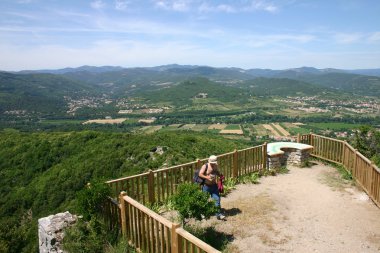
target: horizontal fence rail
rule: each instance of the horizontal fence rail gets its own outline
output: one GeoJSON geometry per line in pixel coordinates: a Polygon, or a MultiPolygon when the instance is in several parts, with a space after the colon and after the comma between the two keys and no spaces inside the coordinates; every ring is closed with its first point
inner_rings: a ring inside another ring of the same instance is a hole
{"type": "MultiPolygon", "coordinates": [[[[141,174],[108,181],[107,182],[111,189],[113,198],[118,198],[120,205],[114,199],[109,198],[105,206],[104,215],[112,217],[107,219],[110,228],[120,228],[124,236],[128,239],[130,244],[142,252],[192,252],[196,253],[211,252],[220,252],[184,230],[177,224],[172,223],[145,207],[146,203],[162,203],[175,193],[178,185],[187,182],[192,182],[194,171],[200,168],[203,164],[207,162],[207,158],[192,162],[147,172],[141,174]]],[[[224,154],[218,156],[218,167],[221,173],[227,178],[233,178],[262,170],[266,168],[266,144],[249,148],[224,154]]]]}
{"type": "MultiPolygon", "coordinates": [[[[107,182],[110,187],[111,187],[112,197],[116,198],[121,191],[126,191],[128,195],[142,204],[153,203],[157,202],[161,203],[165,201],[176,192],[176,188],[180,184],[188,182],[192,182],[194,171],[207,162],[207,159],[203,159],[192,162],[152,171],[146,172],[141,174],[108,181],[107,182]]],[[[218,156],[218,166],[221,173],[227,178],[237,177],[243,175],[265,169],[266,165],[266,144],[249,148],[224,154],[218,156]]]]}
{"type": "Polygon", "coordinates": [[[310,145],[315,146],[311,154],[312,156],[342,165],[347,171],[351,173],[356,182],[360,185],[378,207],[380,207],[380,169],[371,161],[356,150],[349,144],[347,142],[322,136],[313,134],[311,134],[306,137],[302,136],[301,139],[308,140],[310,145]]]}
{"type": "MultiPolygon", "coordinates": [[[[152,171],[152,170],[141,174],[108,181],[108,185],[112,188],[112,198],[118,198],[119,203],[110,197],[104,205],[103,214],[110,229],[120,229],[131,245],[137,248],[139,252],[161,252],[171,253],[188,252],[194,253],[213,252],[220,252],[183,229],[180,225],[169,221],[145,206],[148,203],[162,203],[175,193],[178,185],[187,182],[192,182],[194,171],[206,163],[208,159],[203,159],[192,162],[152,171]]],[[[357,183],[364,189],[374,202],[380,207],[380,169],[346,142],[314,134],[298,135],[297,137],[297,142],[312,145],[313,149],[311,155],[315,157],[342,165],[347,171],[351,172],[357,183]]],[[[267,147],[266,143],[262,145],[224,154],[218,156],[218,168],[226,178],[234,178],[267,169],[267,147]]]]}
{"type": "Polygon", "coordinates": [[[139,252],[155,253],[159,252],[166,253],[193,252],[197,252],[221,253],[219,251],[182,229],[179,224],[173,223],[126,195],[122,192],[119,198],[121,209],[121,213],[122,229],[123,233],[129,240],[130,245],[134,246],[139,252]]]}

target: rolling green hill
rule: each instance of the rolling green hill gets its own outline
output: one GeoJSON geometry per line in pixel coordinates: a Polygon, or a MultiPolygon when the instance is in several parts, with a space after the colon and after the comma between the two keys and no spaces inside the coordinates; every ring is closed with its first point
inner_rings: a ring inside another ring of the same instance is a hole
{"type": "Polygon", "coordinates": [[[94,179],[106,180],[131,175],[152,169],[187,162],[206,157],[212,154],[218,154],[245,147],[243,144],[217,136],[198,133],[173,133],[169,132],[146,135],[136,135],[121,133],[110,133],[89,131],[62,133],[35,133],[29,134],[3,130],[0,134],[0,197],[0,252],[18,253],[23,252],[37,252],[37,219],[51,214],[68,210],[75,213],[76,199],[76,193],[84,187],[86,183],[94,179]],[[164,154],[160,155],[153,152],[158,145],[164,147],[164,154]]]}
{"type": "Polygon", "coordinates": [[[353,94],[369,96],[380,96],[380,77],[370,76],[366,76],[354,74],[340,73],[328,73],[321,75],[307,75],[299,77],[299,79],[308,82],[325,87],[327,87],[353,94]]]}
{"type": "Polygon", "coordinates": [[[246,87],[256,96],[296,96],[313,95],[320,94],[328,92],[335,92],[335,91],[326,87],[320,87],[316,85],[301,81],[291,79],[283,78],[258,78],[246,82],[240,87],[246,87]]]}
{"type": "Polygon", "coordinates": [[[48,74],[16,74],[0,72],[0,114],[6,111],[13,110],[26,110],[31,112],[52,113],[57,113],[65,111],[66,107],[64,96],[77,97],[89,95],[94,93],[93,89],[88,85],[78,82],[73,81],[58,75],[48,74]]]}
{"type": "Polygon", "coordinates": [[[225,86],[211,81],[205,78],[197,78],[187,81],[181,83],[181,84],[164,88],[147,91],[138,92],[133,95],[135,95],[144,98],[153,103],[164,102],[171,102],[175,105],[180,106],[185,105],[192,104],[195,97],[201,93],[207,93],[207,99],[211,99],[216,100],[222,102],[244,102],[249,96],[247,91],[238,88],[230,87],[225,86]]]}

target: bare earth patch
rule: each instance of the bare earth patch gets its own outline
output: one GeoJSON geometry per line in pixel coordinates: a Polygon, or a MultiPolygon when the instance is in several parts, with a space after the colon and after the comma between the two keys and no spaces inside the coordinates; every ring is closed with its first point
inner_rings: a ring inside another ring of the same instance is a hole
{"type": "Polygon", "coordinates": [[[259,184],[250,184],[240,185],[226,197],[222,199],[222,206],[227,216],[227,221],[219,221],[212,219],[202,222],[202,227],[207,223],[215,227],[217,231],[233,235],[234,238],[225,251],[230,252],[340,252],[380,252],[380,209],[372,203],[363,191],[359,190],[349,181],[342,180],[335,168],[319,164],[309,168],[301,168],[289,167],[290,171],[286,174],[261,178],[259,184]]]}
{"type": "Polygon", "coordinates": [[[272,133],[272,135],[281,137],[281,135],[279,135],[277,131],[271,126],[273,125],[267,124],[263,124],[263,127],[268,130],[272,133]]]}
{"type": "Polygon", "coordinates": [[[279,124],[277,123],[273,123],[273,126],[277,128],[277,130],[279,130],[282,134],[282,135],[286,136],[290,136],[290,133],[286,130],[279,124]]]}
{"type": "Polygon", "coordinates": [[[218,133],[223,134],[234,134],[243,135],[243,131],[241,129],[239,130],[224,130],[226,129],[222,130],[218,133]]]}
{"type": "Polygon", "coordinates": [[[227,124],[213,124],[208,127],[209,130],[214,129],[221,130],[227,127],[227,124]]]}
{"type": "Polygon", "coordinates": [[[119,124],[125,121],[127,119],[125,118],[118,118],[116,119],[101,119],[89,120],[83,123],[84,124],[98,123],[99,124],[119,124]]]}

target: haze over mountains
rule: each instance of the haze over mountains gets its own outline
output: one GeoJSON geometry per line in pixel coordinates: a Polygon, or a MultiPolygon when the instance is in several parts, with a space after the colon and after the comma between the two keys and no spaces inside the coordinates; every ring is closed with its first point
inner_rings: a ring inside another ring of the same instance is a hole
{"type": "Polygon", "coordinates": [[[178,102],[187,101],[199,93],[208,92],[209,97],[224,101],[238,100],[242,103],[252,96],[310,96],[318,94],[332,93],[338,95],[380,96],[380,69],[347,70],[331,69],[318,69],[310,67],[306,67],[282,70],[227,68],[216,68],[207,66],[170,64],[156,67],[124,68],[116,66],[104,66],[100,67],[86,66],[53,70],[40,70],[12,72],[0,72],[0,114],[12,110],[27,110],[42,112],[63,112],[67,110],[68,99],[76,99],[86,97],[107,97],[113,99],[137,96],[157,102],[171,100],[178,102]]]}
{"type": "Polygon", "coordinates": [[[136,69],[141,69],[159,71],[176,71],[186,73],[201,73],[205,74],[205,72],[223,71],[232,73],[235,72],[245,73],[251,76],[258,77],[282,77],[290,75],[317,74],[336,73],[347,73],[363,75],[380,76],[380,68],[376,69],[359,69],[349,70],[329,68],[319,69],[312,67],[307,67],[293,68],[281,70],[264,69],[256,68],[251,69],[233,68],[235,67],[227,68],[217,68],[206,66],[169,64],[155,67],[146,67],[126,68],[118,66],[101,66],[99,67],[87,65],[75,68],[67,67],[69,68],[57,69],[33,70],[24,70],[12,73],[40,73],[63,74],[73,72],[80,72],[85,71],[95,73],[102,73],[106,72],[136,69]]]}

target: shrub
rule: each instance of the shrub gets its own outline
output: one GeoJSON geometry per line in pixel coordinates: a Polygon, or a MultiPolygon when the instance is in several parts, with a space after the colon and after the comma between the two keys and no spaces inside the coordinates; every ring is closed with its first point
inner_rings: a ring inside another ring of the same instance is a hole
{"type": "Polygon", "coordinates": [[[110,194],[110,190],[109,186],[102,182],[94,181],[78,193],[78,210],[85,220],[90,220],[92,216],[97,216],[101,210],[103,204],[105,200],[110,194]]]}
{"type": "Polygon", "coordinates": [[[234,178],[228,178],[224,180],[223,184],[224,188],[224,192],[220,194],[222,195],[220,196],[225,196],[229,194],[232,190],[236,188],[236,184],[238,183],[238,180],[234,178]]]}
{"type": "Polygon", "coordinates": [[[215,214],[219,210],[215,205],[215,203],[210,197],[208,193],[203,192],[199,190],[199,185],[191,183],[185,183],[178,186],[176,194],[172,196],[172,202],[173,206],[179,213],[181,219],[184,224],[185,219],[194,218],[200,220],[203,218],[208,218],[215,214]]]}
{"type": "Polygon", "coordinates": [[[71,252],[91,253],[95,252],[103,252],[104,246],[106,242],[105,238],[107,235],[104,228],[104,225],[95,218],[93,218],[89,221],[79,220],[76,224],[65,231],[65,236],[63,240],[63,246],[66,251],[71,252]]]}
{"type": "Polygon", "coordinates": [[[239,182],[244,184],[249,183],[257,184],[259,183],[259,179],[260,177],[259,173],[255,172],[256,173],[245,174],[247,175],[240,176],[238,180],[239,182]]]}

